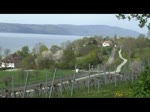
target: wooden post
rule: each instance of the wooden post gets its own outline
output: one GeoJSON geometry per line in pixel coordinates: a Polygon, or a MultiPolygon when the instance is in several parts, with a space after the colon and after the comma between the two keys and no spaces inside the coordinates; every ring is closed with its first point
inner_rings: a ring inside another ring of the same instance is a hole
{"type": "Polygon", "coordinates": [[[52,82],[50,92],[49,99],[51,97],[53,86],[55,78],[56,72],[57,69],[55,67],[55,69],[52,82]]]}
{"type": "MultiPolygon", "coordinates": [[[[115,71],[115,88],[116,86],[116,77],[117,73],[116,75],[116,69],[115,71]]],[[[116,64],[115,67],[116,68],[116,64]]]]}
{"type": "Polygon", "coordinates": [[[124,82],[126,82],[126,73],[123,73],[124,82]]]}
{"type": "Polygon", "coordinates": [[[46,86],[45,90],[46,94],[46,99],[48,95],[47,93],[48,87],[48,86],[47,73],[46,71],[46,86]]]}
{"type": "Polygon", "coordinates": [[[29,72],[27,72],[26,83],[25,81],[24,91],[23,98],[27,97],[26,96],[26,89],[29,76],[29,72]]]}
{"type": "Polygon", "coordinates": [[[132,84],[133,82],[133,72],[132,70],[131,76],[132,84]]]}
{"type": "Polygon", "coordinates": [[[89,66],[89,72],[88,85],[88,94],[90,91],[90,73],[91,69],[90,68],[90,63],[89,66]]]}
{"type": "Polygon", "coordinates": [[[74,85],[76,73],[76,66],[75,64],[75,69],[73,78],[72,82],[73,80],[72,84],[71,93],[71,98],[73,94],[74,85]]]}
{"type": "Polygon", "coordinates": [[[103,74],[104,79],[104,83],[106,86],[106,78],[105,69],[105,65],[104,68],[104,76],[103,74]]]}
{"type": "Polygon", "coordinates": [[[14,97],[14,78],[12,74],[12,97],[14,97]]]}
{"type": "Polygon", "coordinates": [[[100,83],[100,65],[98,65],[98,75],[99,73],[98,82],[98,91],[99,93],[100,83]]]}
{"type": "Polygon", "coordinates": [[[63,85],[62,80],[62,75],[60,78],[60,85],[61,83],[60,87],[61,97],[63,96],[63,91],[62,93],[63,89],[63,85]]]}

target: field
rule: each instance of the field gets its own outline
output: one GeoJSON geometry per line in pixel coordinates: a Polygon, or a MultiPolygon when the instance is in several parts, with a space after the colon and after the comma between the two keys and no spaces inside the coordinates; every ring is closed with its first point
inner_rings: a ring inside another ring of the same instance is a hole
{"type": "Polygon", "coordinates": [[[143,61],[144,59],[145,58],[150,58],[150,51],[149,53],[150,49],[150,48],[145,48],[141,49],[137,48],[135,51],[134,59],[137,60],[139,60],[141,58],[143,61]]]}
{"type": "MultiPolygon", "coordinates": [[[[48,82],[50,80],[52,80],[54,72],[55,71],[49,70],[44,69],[46,70],[41,70],[27,71],[23,70],[11,71],[0,71],[0,88],[3,89],[10,88],[12,85],[12,77],[13,75],[13,80],[15,88],[16,87],[22,85],[24,86],[27,74],[28,72],[29,74],[28,84],[39,83],[44,82],[42,81],[46,81],[46,73],[47,75],[48,82]]],[[[72,70],[57,70],[56,74],[56,78],[61,77],[59,76],[63,77],[67,77],[73,75],[74,71],[72,70]]]]}
{"type": "MultiPolygon", "coordinates": [[[[114,83],[112,84],[102,85],[100,88],[96,87],[90,87],[90,90],[88,94],[88,89],[89,88],[85,87],[79,89],[75,89],[74,92],[73,96],[71,96],[71,91],[67,90],[69,91],[65,91],[61,96],[61,94],[53,95],[52,98],[132,98],[133,96],[132,90],[131,88],[132,82],[130,81],[126,81],[128,82],[119,82],[115,88],[115,84],[114,83]]],[[[45,95],[44,93],[44,95],[37,96],[34,98],[46,98],[45,95]]]]}

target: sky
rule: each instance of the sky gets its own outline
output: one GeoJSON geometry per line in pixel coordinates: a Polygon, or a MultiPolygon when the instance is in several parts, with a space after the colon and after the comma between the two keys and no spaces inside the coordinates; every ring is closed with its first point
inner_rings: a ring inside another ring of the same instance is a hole
{"type": "Polygon", "coordinates": [[[142,28],[141,29],[138,25],[138,22],[134,20],[128,21],[130,20],[124,19],[126,20],[118,20],[115,15],[116,14],[0,14],[0,22],[3,23],[15,23],[32,24],[64,24],[81,25],[104,25],[115,26],[123,28],[130,29],[136,31],[140,33],[147,34],[148,31],[146,27],[142,28]]]}

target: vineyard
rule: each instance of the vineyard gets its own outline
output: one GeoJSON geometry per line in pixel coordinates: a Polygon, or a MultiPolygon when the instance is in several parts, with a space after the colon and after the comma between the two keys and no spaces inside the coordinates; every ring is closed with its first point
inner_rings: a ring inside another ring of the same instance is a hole
{"type": "MultiPolygon", "coordinates": [[[[118,88],[123,88],[126,90],[127,85],[132,85],[137,78],[139,73],[141,73],[146,65],[150,66],[148,61],[148,63],[146,63],[138,69],[140,71],[129,71],[129,66],[127,65],[122,68],[122,73],[118,73],[104,72],[109,70],[107,68],[107,70],[102,66],[98,66],[97,68],[91,69],[89,64],[89,70],[87,71],[82,71],[82,70],[78,73],[75,72],[71,74],[67,75],[59,75],[59,70],[55,69],[54,73],[53,71],[53,77],[52,75],[50,79],[49,72],[45,73],[45,80],[41,80],[41,82],[35,84],[31,83],[31,72],[29,71],[21,71],[25,74],[26,72],[25,82],[24,80],[24,85],[20,86],[14,86],[15,82],[14,81],[15,77],[12,76],[12,78],[10,86],[6,89],[1,89],[1,97],[5,97],[10,98],[10,97],[15,98],[40,98],[38,97],[45,98],[54,98],[75,97],[105,97],[122,96],[123,93],[128,95],[125,91],[120,93],[113,92],[114,90],[118,92],[118,88]],[[112,93],[107,96],[108,92],[106,91],[112,91],[110,92],[112,93]]],[[[128,90],[130,91],[129,87],[128,90]]],[[[75,68],[76,70],[76,65],[75,68]]]]}
{"type": "MultiPolygon", "coordinates": [[[[119,56],[122,61],[119,65],[113,64],[110,66],[106,65],[106,64],[94,66],[90,64],[88,65],[88,69],[80,69],[77,73],[78,66],[76,65],[74,66],[74,70],[64,70],[56,68],[54,68],[54,71],[50,70],[23,70],[23,69],[16,71],[7,71],[9,72],[3,71],[1,72],[0,91],[0,97],[5,98],[63,98],[70,97],[68,98],[75,97],[133,97],[132,92],[131,86],[138,78],[139,74],[141,74],[146,66],[150,66],[150,60],[149,60],[142,62],[127,63],[127,60],[122,57],[121,52],[121,48],[118,52],[119,56]]],[[[108,60],[113,60],[114,56],[114,54],[112,57],[112,54],[108,60]]],[[[115,50],[111,50],[114,51],[111,53],[115,53],[115,50]]],[[[109,62],[111,65],[111,61],[109,62]]]]}

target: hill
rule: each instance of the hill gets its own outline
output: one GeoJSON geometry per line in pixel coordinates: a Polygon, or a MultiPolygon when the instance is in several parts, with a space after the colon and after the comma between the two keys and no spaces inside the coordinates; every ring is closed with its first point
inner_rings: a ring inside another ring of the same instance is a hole
{"type": "Polygon", "coordinates": [[[72,35],[89,36],[99,35],[104,36],[108,36],[112,37],[115,33],[117,36],[121,36],[125,37],[128,36],[137,37],[140,33],[135,31],[118,27],[116,27],[105,25],[71,25],[63,24],[57,25],[47,24],[43,25],[31,24],[25,24],[7,23],[0,23],[0,32],[20,33],[27,33],[44,34],[49,34],[66,35],[72,35]]]}

